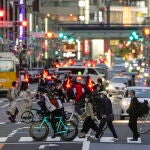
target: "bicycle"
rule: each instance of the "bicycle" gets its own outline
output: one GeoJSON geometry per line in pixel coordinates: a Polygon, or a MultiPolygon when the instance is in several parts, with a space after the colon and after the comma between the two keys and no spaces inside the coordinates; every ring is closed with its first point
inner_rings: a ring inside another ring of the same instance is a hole
{"type": "Polygon", "coordinates": [[[150,110],[149,113],[138,119],[138,132],[141,134],[146,134],[146,133],[150,134],[150,110]]]}
{"type": "Polygon", "coordinates": [[[76,113],[75,108],[75,103],[73,103],[71,109],[71,111],[70,112],[66,111],[65,112],[66,120],[69,121],[73,121],[78,127],[79,121],[79,115],[76,113]]]}
{"type": "MultiPolygon", "coordinates": [[[[62,117],[55,117],[56,121],[57,119],[56,125],[56,129],[55,134],[60,136],[62,140],[67,141],[71,141],[76,137],[78,133],[78,129],[74,122],[70,121],[65,121],[64,123],[62,117]]],[[[51,128],[54,132],[51,122],[49,121],[50,119],[50,117],[44,117],[44,119],[42,121],[34,122],[31,124],[29,131],[30,136],[36,141],[41,141],[48,137],[49,131],[51,128]]]]}
{"type": "Polygon", "coordinates": [[[22,113],[21,118],[21,122],[28,123],[28,124],[34,121],[38,121],[43,119],[46,113],[45,112],[35,108],[31,108],[30,110],[26,110],[26,111],[22,113]]]}

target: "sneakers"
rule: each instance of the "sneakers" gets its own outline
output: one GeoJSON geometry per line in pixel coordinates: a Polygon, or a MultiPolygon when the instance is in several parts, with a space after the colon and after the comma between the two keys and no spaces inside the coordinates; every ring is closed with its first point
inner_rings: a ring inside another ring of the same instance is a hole
{"type": "Polygon", "coordinates": [[[138,138],[133,138],[131,139],[129,140],[131,141],[138,141],[138,138]]]}
{"type": "Polygon", "coordinates": [[[91,139],[94,140],[99,140],[99,137],[94,136],[90,136],[91,139]]]}
{"type": "Polygon", "coordinates": [[[80,133],[79,138],[85,138],[86,136],[86,134],[84,133],[80,133]]]}
{"type": "Polygon", "coordinates": [[[113,138],[112,141],[116,142],[117,140],[118,142],[118,138],[113,138]]]}
{"type": "Polygon", "coordinates": [[[9,122],[15,123],[16,122],[11,116],[7,118],[11,121],[9,122]]]}

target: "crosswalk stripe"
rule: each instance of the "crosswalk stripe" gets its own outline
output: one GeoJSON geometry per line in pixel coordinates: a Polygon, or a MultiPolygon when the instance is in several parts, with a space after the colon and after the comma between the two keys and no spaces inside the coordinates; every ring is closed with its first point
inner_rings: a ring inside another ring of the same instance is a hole
{"type": "Polygon", "coordinates": [[[141,143],[141,138],[138,138],[138,141],[130,141],[130,139],[134,138],[132,137],[127,137],[127,143],[141,143]]]}
{"type": "Polygon", "coordinates": [[[4,108],[10,105],[8,104],[4,104],[6,105],[1,106],[1,108],[4,108]]]}
{"type": "Polygon", "coordinates": [[[32,142],[33,140],[33,138],[31,137],[21,137],[19,140],[19,142],[32,142]]]}
{"type": "Polygon", "coordinates": [[[6,142],[6,141],[8,137],[0,137],[0,142],[6,142]]]}
{"type": "Polygon", "coordinates": [[[102,137],[101,139],[100,137],[100,142],[111,142],[109,143],[114,142],[113,139],[113,137],[102,137]]]}
{"type": "Polygon", "coordinates": [[[47,137],[46,141],[60,141],[60,137],[53,138],[49,137],[47,137]]]}
{"type": "MultiPolygon", "coordinates": [[[[33,138],[31,137],[20,137],[19,142],[32,142],[33,140],[33,138]]],[[[59,137],[51,138],[50,136],[46,138],[47,143],[49,141],[54,141],[52,142],[57,141],[61,141],[61,138],[59,137]]],[[[80,142],[84,141],[82,142],[87,141],[87,136],[86,138],[82,138],[82,139],[77,137],[72,141],[77,142],[82,141],[80,142]]]]}

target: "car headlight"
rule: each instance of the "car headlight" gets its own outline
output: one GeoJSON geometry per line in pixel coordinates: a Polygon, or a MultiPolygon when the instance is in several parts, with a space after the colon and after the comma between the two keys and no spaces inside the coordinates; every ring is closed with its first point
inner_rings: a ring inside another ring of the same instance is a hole
{"type": "Polygon", "coordinates": [[[144,73],[144,77],[148,77],[150,75],[148,73],[144,73]]]}
{"type": "Polygon", "coordinates": [[[108,90],[115,89],[113,85],[109,85],[108,88],[108,90]]]}

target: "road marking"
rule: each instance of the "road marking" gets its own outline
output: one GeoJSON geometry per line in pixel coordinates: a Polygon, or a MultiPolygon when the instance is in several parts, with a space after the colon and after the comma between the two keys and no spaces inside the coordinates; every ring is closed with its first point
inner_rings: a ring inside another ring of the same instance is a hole
{"type": "Polygon", "coordinates": [[[0,142],[7,142],[5,141],[9,138],[7,137],[0,137],[0,142]]]}
{"type": "Polygon", "coordinates": [[[141,143],[141,138],[138,138],[138,141],[130,141],[130,139],[134,138],[132,137],[127,137],[127,143],[141,143]]]}
{"type": "Polygon", "coordinates": [[[0,122],[1,125],[7,123],[5,122],[0,122]]]}
{"type": "Polygon", "coordinates": [[[32,142],[33,140],[33,138],[31,137],[21,137],[19,140],[19,142],[32,142]]]}
{"type": "Polygon", "coordinates": [[[9,104],[4,104],[6,105],[1,106],[1,108],[4,108],[9,106],[9,104]]]}
{"type": "Polygon", "coordinates": [[[44,144],[46,145],[41,145],[40,144],[39,149],[44,149],[46,147],[51,147],[60,146],[57,144],[47,144],[49,145],[44,144]]]}
{"type": "Polygon", "coordinates": [[[91,141],[84,141],[83,143],[82,150],[89,150],[90,142],[91,141]]]}
{"type": "Polygon", "coordinates": [[[101,139],[100,137],[100,142],[111,142],[109,143],[114,142],[113,139],[113,137],[102,137],[101,139]]]}
{"type": "Polygon", "coordinates": [[[60,137],[50,138],[52,137],[47,137],[46,141],[60,141],[60,137]]]}
{"type": "MultiPolygon", "coordinates": [[[[50,136],[46,138],[45,142],[50,142],[48,141],[53,142],[58,142],[59,141],[60,143],[61,139],[60,137],[51,138],[50,136]]],[[[19,142],[32,142],[33,140],[33,138],[31,137],[20,137],[19,142]]],[[[87,141],[87,137],[85,138],[80,138],[76,137],[72,142],[82,142],[87,141]]]]}
{"type": "Polygon", "coordinates": [[[77,137],[72,141],[87,141],[87,137],[85,138],[81,138],[77,137]]]}

